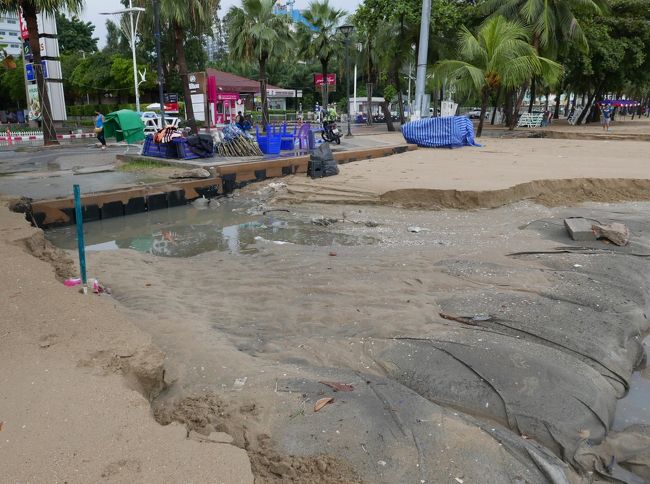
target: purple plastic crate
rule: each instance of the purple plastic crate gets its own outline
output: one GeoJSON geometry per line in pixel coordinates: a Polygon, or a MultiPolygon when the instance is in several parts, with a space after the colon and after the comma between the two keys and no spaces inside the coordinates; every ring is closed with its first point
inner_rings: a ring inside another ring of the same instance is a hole
{"type": "Polygon", "coordinates": [[[153,136],[149,135],[145,140],[142,155],[146,156],[170,159],[171,158],[177,158],[177,151],[174,144],[170,143],[162,143],[158,144],[153,141],[153,136]]]}

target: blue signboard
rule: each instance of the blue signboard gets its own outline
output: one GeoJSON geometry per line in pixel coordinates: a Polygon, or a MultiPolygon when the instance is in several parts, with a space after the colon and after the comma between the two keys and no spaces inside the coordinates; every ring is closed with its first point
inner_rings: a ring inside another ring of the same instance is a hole
{"type": "MultiPolygon", "coordinates": [[[[35,81],[36,79],[35,73],[34,71],[33,64],[29,63],[30,64],[25,64],[25,73],[27,81],[35,81]]],[[[47,66],[46,61],[41,61],[43,76],[46,80],[48,77],[47,66]]]]}

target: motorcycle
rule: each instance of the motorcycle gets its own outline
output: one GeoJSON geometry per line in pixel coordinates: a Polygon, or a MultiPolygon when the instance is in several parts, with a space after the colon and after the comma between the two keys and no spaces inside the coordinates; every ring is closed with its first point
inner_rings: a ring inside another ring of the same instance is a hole
{"type": "Polygon", "coordinates": [[[323,140],[327,142],[335,142],[336,144],[340,144],[341,140],[342,133],[338,128],[335,121],[323,121],[323,130],[321,133],[323,140]]]}

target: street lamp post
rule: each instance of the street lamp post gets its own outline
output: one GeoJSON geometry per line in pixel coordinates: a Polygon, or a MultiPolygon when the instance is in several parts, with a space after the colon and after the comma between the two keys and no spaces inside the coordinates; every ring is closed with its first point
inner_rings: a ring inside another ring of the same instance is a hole
{"type": "Polygon", "coordinates": [[[137,28],[140,16],[141,13],[145,11],[145,9],[141,7],[133,7],[132,0],[129,0],[129,7],[120,11],[112,12],[102,12],[101,15],[120,15],[129,14],[129,22],[127,26],[126,23],[120,22],[123,31],[129,41],[132,53],[133,69],[136,104],[136,111],[140,113],[140,102],[138,76],[136,57],[136,44],[137,28]]]}
{"type": "MultiPolygon", "coordinates": [[[[161,44],[160,40],[161,36],[160,18],[159,5],[159,0],[153,0],[155,38],[155,42],[157,61],[157,65],[159,89],[159,100],[161,115],[161,128],[165,128],[164,84],[164,79],[161,52],[161,44]]],[[[186,104],[192,100],[185,99],[186,104]]]]}
{"type": "Polygon", "coordinates": [[[352,137],[351,129],[350,96],[350,81],[349,54],[349,36],[355,28],[351,25],[343,25],[337,28],[344,36],[345,50],[346,78],[346,101],[347,123],[347,131],[346,138],[352,137]]]}

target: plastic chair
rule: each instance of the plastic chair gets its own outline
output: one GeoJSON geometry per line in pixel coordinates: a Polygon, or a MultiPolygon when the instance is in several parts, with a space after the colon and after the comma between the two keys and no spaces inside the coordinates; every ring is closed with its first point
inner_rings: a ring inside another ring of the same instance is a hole
{"type": "Polygon", "coordinates": [[[310,145],[309,141],[311,129],[310,123],[304,123],[300,128],[297,133],[297,137],[299,144],[299,148],[302,150],[306,150],[310,149],[310,145]]]}
{"type": "Polygon", "coordinates": [[[282,124],[282,129],[280,133],[281,141],[281,150],[293,150],[295,145],[296,135],[296,127],[295,125],[292,132],[287,132],[287,126],[286,122],[282,124]]]}

